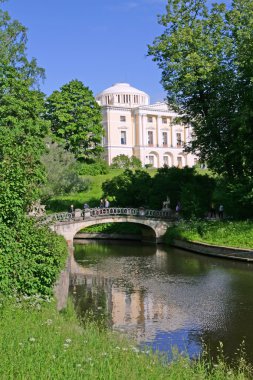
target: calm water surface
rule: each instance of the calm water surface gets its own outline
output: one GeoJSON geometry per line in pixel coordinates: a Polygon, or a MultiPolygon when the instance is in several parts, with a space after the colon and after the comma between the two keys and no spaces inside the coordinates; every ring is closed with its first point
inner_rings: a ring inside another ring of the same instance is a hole
{"type": "Polygon", "coordinates": [[[133,337],[140,343],[162,351],[171,352],[171,347],[176,345],[180,352],[186,351],[193,357],[202,351],[202,341],[210,348],[211,354],[215,355],[219,341],[223,341],[225,354],[231,357],[244,339],[246,343],[246,350],[249,359],[253,364],[253,265],[208,257],[194,254],[164,246],[144,245],[140,243],[100,241],[86,241],[85,244],[75,246],[75,260],[72,266],[70,291],[78,314],[82,315],[88,310],[92,310],[97,317],[106,314],[113,329],[124,332],[133,337]]]}

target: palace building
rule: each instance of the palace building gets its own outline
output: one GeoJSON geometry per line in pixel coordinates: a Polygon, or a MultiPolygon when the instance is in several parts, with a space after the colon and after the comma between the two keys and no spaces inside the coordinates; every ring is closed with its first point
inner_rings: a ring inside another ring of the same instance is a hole
{"type": "Polygon", "coordinates": [[[173,111],[169,109],[167,103],[161,102],[150,104],[150,96],[144,92],[133,87],[127,83],[116,83],[111,87],[107,88],[96,96],[96,99],[102,108],[103,122],[105,133],[103,140],[103,145],[105,149],[105,158],[110,165],[113,158],[121,154],[124,154],[130,157],[135,156],[140,159],[143,165],[149,164],[156,168],[166,166],[176,166],[181,168],[187,165],[191,167],[197,163],[197,157],[191,154],[186,154],[183,150],[184,144],[190,141],[192,131],[190,126],[175,123],[175,119],[178,115],[173,111]]]}

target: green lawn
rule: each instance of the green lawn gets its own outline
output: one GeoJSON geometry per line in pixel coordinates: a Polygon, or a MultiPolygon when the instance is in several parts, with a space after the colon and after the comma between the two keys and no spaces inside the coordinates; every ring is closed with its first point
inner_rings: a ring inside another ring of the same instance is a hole
{"type": "Polygon", "coordinates": [[[174,238],[179,238],[191,241],[197,241],[217,245],[235,247],[240,248],[253,249],[253,221],[212,221],[196,220],[194,221],[181,221],[176,227],[168,229],[167,234],[167,242],[170,242],[174,238]]]}
{"type": "Polygon", "coordinates": [[[247,372],[247,367],[243,358],[239,360],[235,370],[227,367],[222,359],[218,360],[217,366],[212,366],[210,362],[202,360],[192,362],[187,358],[175,357],[175,361],[169,364],[148,350],[140,350],[131,342],[124,337],[114,333],[91,321],[87,321],[82,327],[77,321],[72,307],[60,314],[55,309],[55,303],[44,304],[39,310],[37,300],[32,307],[28,308],[14,302],[9,302],[5,305],[0,307],[0,347],[1,351],[0,370],[0,380],[62,380],[66,379],[103,380],[151,380],[168,379],[175,380],[204,379],[222,379],[241,380],[253,378],[247,372]]]}

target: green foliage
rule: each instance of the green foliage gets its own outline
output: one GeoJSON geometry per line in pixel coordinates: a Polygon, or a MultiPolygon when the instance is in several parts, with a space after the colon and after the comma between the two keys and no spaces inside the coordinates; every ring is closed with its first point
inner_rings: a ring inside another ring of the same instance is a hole
{"type": "Polygon", "coordinates": [[[180,202],[182,214],[188,217],[195,215],[202,215],[209,209],[215,185],[215,180],[205,175],[201,175],[196,173],[194,168],[187,168],[181,169],[174,167],[171,168],[165,167],[157,170],[156,174],[151,178],[147,172],[137,170],[135,173],[130,170],[126,170],[119,176],[105,182],[102,186],[105,195],[113,197],[115,203],[121,206],[126,206],[139,207],[145,205],[155,209],[161,209],[164,202],[168,196],[171,202],[171,206],[174,210],[177,203],[180,202]]]}
{"type": "Polygon", "coordinates": [[[140,206],[146,205],[148,201],[149,191],[151,184],[151,179],[150,175],[146,172],[142,170],[137,170],[134,172],[128,169],[123,172],[123,173],[116,177],[110,180],[105,181],[102,185],[102,189],[105,196],[109,196],[114,198],[116,204],[123,206],[139,207],[140,206]]]}
{"type": "Polygon", "coordinates": [[[35,60],[29,61],[26,56],[26,29],[17,21],[11,21],[7,13],[0,11],[0,153],[0,292],[8,294],[15,293],[33,294],[38,293],[44,295],[52,293],[52,286],[66,257],[66,245],[60,238],[53,234],[46,228],[41,228],[30,220],[25,219],[27,210],[32,203],[39,198],[40,193],[39,189],[45,178],[43,167],[40,158],[45,149],[44,138],[48,131],[48,123],[41,118],[44,111],[44,95],[33,89],[43,71],[37,67],[35,60]]]}
{"type": "Polygon", "coordinates": [[[34,58],[29,61],[26,54],[27,44],[27,30],[20,22],[16,20],[12,20],[7,12],[0,9],[0,52],[1,50],[0,59],[0,68],[7,66],[15,69],[22,78],[22,79],[31,81],[31,85],[39,85],[39,79],[44,77],[44,69],[37,66],[37,62],[34,58]]]}
{"type": "Polygon", "coordinates": [[[99,159],[94,162],[88,163],[79,163],[78,170],[79,175],[86,175],[95,176],[103,174],[108,174],[109,172],[109,167],[105,160],[99,160],[99,159]]]}
{"type": "Polygon", "coordinates": [[[111,169],[112,168],[117,169],[115,168],[130,169],[141,169],[142,165],[141,161],[136,157],[134,156],[129,157],[129,156],[122,154],[120,154],[112,159],[111,169]]]}
{"type": "Polygon", "coordinates": [[[197,152],[202,162],[207,162],[209,167],[218,173],[226,175],[230,180],[252,178],[253,174],[252,127],[253,113],[252,109],[253,95],[253,67],[251,63],[253,55],[253,36],[252,32],[253,14],[253,4],[251,0],[234,0],[231,6],[217,3],[207,6],[207,0],[168,0],[166,14],[160,17],[159,22],[165,28],[161,36],[156,38],[153,45],[149,47],[149,52],[162,70],[162,83],[168,95],[169,102],[182,114],[185,121],[190,121],[194,129],[194,138],[189,148],[192,152],[197,152]]]}
{"type": "Polygon", "coordinates": [[[176,238],[185,239],[191,241],[198,241],[217,245],[253,249],[253,221],[217,221],[219,220],[206,221],[197,219],[189,221],[185,221],[181,220],[176,227],[169,228],[166,234],[166,242],[171,244],[172,240],[176,238]]]}
{"type": "Polygon", "coordinates": [[[216,204],[223,204],[226,215],[234,217],[238,219],[247,218],[251,218],[253,214],[253,184],[251,178],[246,178],[239,180],[235,179],[231,181],[228,181],[222,177],[217,180],[217,184],[214,196],[214,200],[216,201],[216,204]]]}
{"type": "Polygon", "coordinates": [[[76,158],[83,160],[92,159],[99,157],[102,151],[101,142],[103,134],[101,109],[95,99],[91,90],[83,85],[83,83],[77,80],[72,80],[72,81],[62,86],[59,91],[55,91],[47,98],[46,105],[46,113],[45,118],[51,121],[51,127],[52,133],[63,141],[66,149],[75,154],[76,158]]]}
{"type": "Polygon", "coordinates": [[[198,216],[203,215],[209,209],[215,185],[215,181],[206,175],[197,174],[194,168],[190,168],[186,167],[182,169],[174,167],[171,168],[165,167],[159,169],[153,179],[152,189],[150,193],[150,198],[149,202],[152,208],[161,208],[163,202],[168,196],[170,199],[172,209],[175,209],[178,202],[181,204],[181,212],[184,216],[189,217],[193,215],[198,216]]]}
{"type": "Polygon", "coordinates": [[[21,293],[29,295],[33,294],[52,295],[52,288],[56,280],[60,270],[63,266],[67,256],[67,250],[66,243],[63,238],[58,236],[53,233],[46,227],[40,227],[31,220],[27,219],[17,221],[15,227],[9,227],[4,224],[0,224],[0,285],[1,293],[6,294],[21,293]]]}
{"type": "Polygon", "coordinates": [[[78,167],[76,160],[74,156],[71,152],[66,152],[63,147],[59,144],[47,142],[47,146],[48,148],[46,153],[42,156],[41,160],[45,168],[46,172],[47,180],[46,184],[42,187],[41,194],[41,200],[46,201],[54,196],[63,194],[67,194],[71,192],[75,192],[86,191],[89,189],[90,183],[89,179],[84,179],[79,177],[77,173],[78,167]]]}
{"type": "Polygon", "coordinates": [[[40,162],[40,157],[44,149],[43,137],[47,131],[46,125],[40,116],[43,111],[43,95],[37,91],[30,90],[29,87],[32,81],[22,79],[22,76],[14,69],[10,67],[2,67],[0,78],[0,206],[0,218],[7,223],[12,223],[20,215],[26,211],[28,207],[39,195],[39,186],[44,180],[44,173],[43,168],[40,162]]]}

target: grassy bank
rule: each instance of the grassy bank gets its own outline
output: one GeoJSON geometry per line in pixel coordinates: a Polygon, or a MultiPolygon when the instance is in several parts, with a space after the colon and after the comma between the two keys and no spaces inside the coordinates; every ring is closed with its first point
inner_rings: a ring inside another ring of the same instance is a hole
{"type": "Polygon", "coordinates": [[[69,194],[55,197],[50,200],[47,205],[47,210],[50,210],[52,212],[67,211],[72,203],[75,208],[83,208],[83,203],[88,203],[90,207],[99,207],[100,200],[103,194],[102,189],[102,183],[106,181],[107,179],[111,179],[116,176],[122,173],[123,169],[111,169],[109,173],[104,175],[90,176],[84,176],[89,179],[91,183],[90,189],[86,192],[76,193],[69,194]]]}
{"type": "Polygon", "coordinates": [[[39,308],[37,300],[32,308],[22,307],[18,304],[9,302],[5,306],[1,306],[0,333],[1,358],[0,365],[0,376],[1,380],[22,379],[95,379],[108,380],[141,379],[145,380],[172,379],[188,380],[193,379],[250,379],[244,360],[241,360],[236,371],[229,368],[220,360],[216,366],[211,369],[211,365],[203,361],[197,361],[192,363],[187,359],[178,357],[172,364],[165,364],[155,355],[148,352],[141,352],[126,339],[103,328],[92,322],[87,322],[83,328],[77,322],[73,309],[69,308],[65,313],[59,314],[55,309],[55,303],[48,303],[39,308]]]}
{"type": "MultiPolygon", "coordinates": [[[[72,203],[75,208],[83,208],[83,203],[88,203],[90,207],[99,207],[101,197],[103,196],[102,185],[106,180],[109,180],[121,174],[125,169],[110,169],[110,171],[108,174],[93,176],[84,176],[84,178],[89,178],[91,185],[89,190],[85,192],[68,194],[55,197],[48,201],[47,206],[47,211],[52,212],[56,212],[67,211],[72,203]]],[[[151,177],[155,175],[156,170],[151,168],[147,170],[151,177]]]]}
{"type": "Polygon", "coordinates": [[[176,227],[168,229],[166,236],[166,242],[169,243],[175,238],[184,239],[190,241],[197,241],[210,244],[240,248],[253,249],[253,221],[217,221],[194,220],[190,221],[180,221],[176,227]]]}

